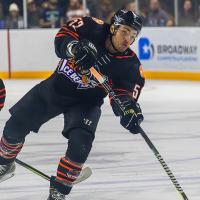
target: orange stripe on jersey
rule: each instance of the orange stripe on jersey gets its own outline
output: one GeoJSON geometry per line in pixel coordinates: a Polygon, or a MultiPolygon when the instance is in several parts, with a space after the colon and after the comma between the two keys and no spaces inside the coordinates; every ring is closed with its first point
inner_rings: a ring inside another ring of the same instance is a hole
{"type": "Polygon", "coordinates": [[[55,36],[58,37],[63,37],[67,35],[65,34],[59,34],[59,33],[55,36]]]}
{"type": "Polygon", "coordinates": [[[66,34],[66,31],[59,31],[58,34],[66,34]]]}
{"type": "Polygon", "coordinates": [[[62,27],[61,30],[64,29],[65,31],[73,33],[76,37],[79,37],[79,35],[75,32],[66,27],[62,27]]]}
{"type": "Polygon", "coordinates": [[[79,38],[79,35],[75,32],[71,30],[67,27],[65,26],[66,27],[63,26],[58,33],[58,34],[62,33],[66,34],[70,34],[71,36],[71,33],[74,37],[79,38]]]}
{"type": "Polygon", "coordinates": [[[65,34],[63,33],[59,33],[61,32],[57,33],[56,37],[61,37],[69,35],[73,37],[74,39],[79,40],[79,38],[75,36],[77,35],[73,34],[73,32],[66,32],[65,34]]]}
{"type": "Polygon", "coordinates": [[[77,40],[79,40],[79,37],[75,36],[77,35],[72,32],[67,32],[67,34],[71,35],[73,37],[77,40]]]}

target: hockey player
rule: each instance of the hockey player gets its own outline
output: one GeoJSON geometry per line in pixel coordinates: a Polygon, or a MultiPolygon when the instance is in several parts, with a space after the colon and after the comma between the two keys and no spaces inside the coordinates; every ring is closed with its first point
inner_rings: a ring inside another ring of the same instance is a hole
{"type": "Polygon", "coordinates": [[[6,95],[6,92],[4,84],[2,79],[0,79],[0,112],[1,110],[4,106],[5,99],[6,95]]]}
{"type": "Polygon", "coordinates": [[[89,17],[79,18],[69,22],[60,29],[55,38],[55,51],[57,56],[61,59],[54,73],[47,79],[38,84],[32,89],[18,102],[10,109],[11,117],[6,123],[0,145],[0,181],[7,179],[13,175],[15,168],[14,161],[23,146],[26,135],[32,131],[37,133],[41,125],[50,119],[62,113],[64,114],[64,128],[62,132],[63,136],[68,139],[68,147],[65,156],[60,159],[57,170],[57,175],[51,177],[50,184],[50,191],[48,200],[64,200],[66,195],[70,193],[74,182],[77,178],[90,152],[95,135],[95,131],[101,114],[100,108],[103,103],[103,98],[107,95],[105,91],[89,71],[90,67],[94,66],[99,72],[103,74],[126,108],[126,111],[123,115],[119,110],[115,102],[110,97],[110,102],[113,110],[116,116],[120,116],[120,124],[132,133],[137,133],[137,129],[143,118],[140,107],[137,101],[144,83],[144,78],[142,72],[141,64],[136,55],[129,47],[135,40],[142,28],[142,21],[140,16],[130,11],[123,10],[119,10],[112,19],[110,25],[98,19],[89,17]]]}

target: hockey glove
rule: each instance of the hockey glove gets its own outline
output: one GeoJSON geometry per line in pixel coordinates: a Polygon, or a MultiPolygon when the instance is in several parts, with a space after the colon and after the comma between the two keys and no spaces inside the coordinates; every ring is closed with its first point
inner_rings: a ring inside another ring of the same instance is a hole
{"type": "Polygon", "coordinates": [[[71,52],[75,60],[75,64],[77,65],[80,72],[82,72],[82,74],[85,74],[84,71],[88,71],[96,62],[97,58],[97,50],[94,45],[94,44],[89,41],[85,39],[83,40],[81,40],[75,43],[73,43],[73,45],[71,49],[71,52]]]}
{"type": "Polygon", "coordinates": [[[133,100],[124,102],[125,109],[126,108],[124,113],[120,115],[120,123],[121,125],[132,133],[137,135],[139,126],[140,125],[144,118],[142,114],[142,112],[140,107],[138,103],[133,100]]]}

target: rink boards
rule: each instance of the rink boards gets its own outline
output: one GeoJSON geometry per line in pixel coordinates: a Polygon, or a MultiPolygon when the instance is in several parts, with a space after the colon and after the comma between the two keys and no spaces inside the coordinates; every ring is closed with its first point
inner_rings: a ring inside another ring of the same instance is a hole
{"type": "MultiPolygon", "coordinates": [[[[145,72],[145,77],[152,79],[168,79],[191,80],[200,80],[200,42],[199,38],[200,32],[200,28],[190,28],[144,28],[137,40],[132,47],[140,59],[145,72]]],[[[29,30],[0,30],[0,77],[25,78],[44,78],[49,76],[55,69],[59,60],[55,55],[54,46],[54,39],[57,29],[33,29],[29,30]]]]}

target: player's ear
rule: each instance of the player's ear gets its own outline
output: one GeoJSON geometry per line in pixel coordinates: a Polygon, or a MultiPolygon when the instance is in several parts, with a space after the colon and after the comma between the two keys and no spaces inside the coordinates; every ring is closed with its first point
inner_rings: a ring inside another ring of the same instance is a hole
{"type": "Polygon", "coordinates": [[[115,33],[115,29],[114,25],[111,25],[110,28],[110,32],[113,36],[115,33]]]}

